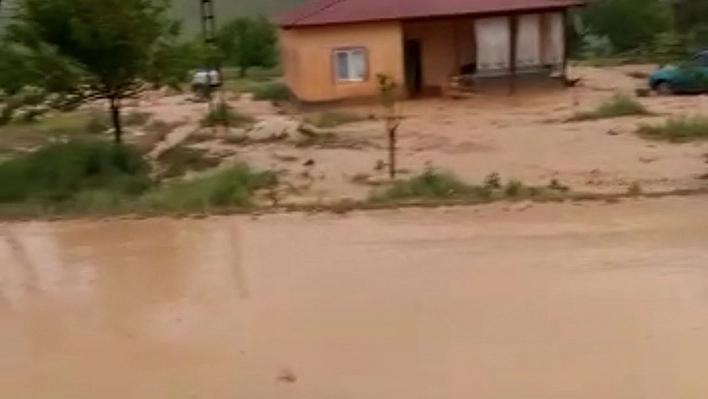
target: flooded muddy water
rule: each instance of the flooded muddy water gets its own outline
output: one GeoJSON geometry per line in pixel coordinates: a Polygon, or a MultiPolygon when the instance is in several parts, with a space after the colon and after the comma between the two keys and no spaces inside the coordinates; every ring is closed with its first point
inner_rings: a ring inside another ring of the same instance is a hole
{"type": "Polygon", "coordinates": [[[291,215],[180,220],[167,219],[0,224],[0,397],[16,399],[65,398],[137,399],[188,398],[310,399],[479,398],[627,399],[708,398],[708,200],[697,197],[614,204],[535,205],[529,209],[499,205],[477,208],[358,213],[344,217],[291,215]]]}

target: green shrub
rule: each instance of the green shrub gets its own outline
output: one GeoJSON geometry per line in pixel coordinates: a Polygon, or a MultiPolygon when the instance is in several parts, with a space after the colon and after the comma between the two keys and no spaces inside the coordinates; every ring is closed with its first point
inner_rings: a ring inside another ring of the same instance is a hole
{"type": "Polygon", "coordinates": [[[417,198],[426,199],[440,199],[449,198],[473,192],[475,188],[462,182],[455,176],[447,172],[443,172],[430,168],[421,174],[414,176],[409,179],[397,181],[390,185],[381,189],[374,190],[372,197],[373,200],[382,200],[413,199],[417,198]]]}
{"type": "Polygon", "coordinates": [[[202,211],[217,207],[247,207],[252,205],[252,197],[257,190],[272,187],[278,183],[277,175],[272,171],[259,172],[253,170],[245,164],[240,164],[224,170],[215,174],[187,181],[179,182],[157,189],[147,194],[141,201],[142,205],[150,209],[176,211],[202,211]]]}
{"type": "Polygon", "coordinates": [[[125,195],[136,195],[146,190],[150,185],[150,181],[146,176],[147,166],[137,150],[128,146],[109,143],[93,143],[75,141],[66,143],[49,145],[35,152],[14,158],[0,164],[0,203],[17,202],[29,200],[38,200],[42,202],[61,202],[70,200],[79,192],[86,189],[109,189],[125,195]]]}
{"type": "Polygon", "coordinates": [[[551,197],[557,197],[570,191],[568,187],[563,186],[561,191],[559,182],[554,183],[555,188],[532,186],[528,186],[517,180],[509,180],[504,185],[498,173],[492,173],[486,177],[483,185],[474,185],[463,182],[450,173],[430,168],[424,172],[405,180],[399,180],[387,185],[373,189],[370,195],[371,200],[380,202],[415,199],[434,200],[441,200],[455,198],[462,198],[475,201],[483,201],[507,199],[534,198],[545,196],[551,197]]]}
{"type": "Polygon", "coordinates": [[[273,82],[271,83],[266,83],[253,86],[250,90],[253,94],[254,100],[261,101],[286,101],[291,98],[291,94],[290,90],[286,84],[281,82],[273,82]]]}
{"type": "Polygon", "coordinates": [[[250,116],[241,114],[224,102],[222,102],[217,104],[213,110],[212,110],[202,119],[201,124],[204,127],[213,127],[217,126],[236,127],[247,125],[254,123],[254,119],[250,116]]]}
{"type": "Polygon", "coordinates": [[[708,140],[708,117],[702,116],[683,116],[681,117],[672,117],[663,124],[659,125],[642,125],[637,129],[637,133],[644,138],[654,140],[662,140],[677,143],[702,140],[708,140]]]}
{"type": "Polygon", "coordinates": [[[0,126],[2,126],[8,124],[12,119],[15,109],[15,107],[14,107],[9,104],[0,104],[0,126]]]}
{"type": "Polygon", "coordinates": [[[84,213],[109,213],[119,209],[122,204],[126,203],[126,196],[122,193],[109,189],[96,189],[92,190],[86,190],[78,192],[71,201],[65,208],[69,208],[73,211],[78,211],[84,213]]]}
{"type": "Polygon", "coordinates": [[[509,180],[504,188],[504,194],[507,196],[512,198],[521,196],[525,188],[522,182],[515,180],[509,180]]]}
{"type": "Polygon", "coordinates": [[[616,93],[609,99],[604,102],[596,109],[592,111],[578,113],[569,119],[572,121],[581,121],[620,117],[634,115],[650,115],[651,113],[645,108],[643,104],[632,97],[624,94],[616,93]]]}
{"type": "Polygon", "coordinates": [[[500,174],[497,172],[493,172],[486,176],[484,180],[484,186],[489,188],[490,189],[499,189],[502,187],[500,174]]]}

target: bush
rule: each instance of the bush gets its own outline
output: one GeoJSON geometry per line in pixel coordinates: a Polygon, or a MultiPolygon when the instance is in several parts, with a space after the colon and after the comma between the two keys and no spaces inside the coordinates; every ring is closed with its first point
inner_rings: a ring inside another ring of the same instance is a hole
{"type": "Polygon", "coordinates": [[[658,33],[669,31],[673,25],[671,8],[668,3],[654,0],[609,0],[590,2],[589,6],[581,12],[583,17],[584,23],[590,33],[600,37],[608,37],[613,49],[619,52],[624,52],[636,49],[644,45],[652,45],[658,33]]]}
{"type": "Polygon", "coordinates": [[[646,109],[642,103],[627,95],[616,93],[612,97],[601,104],[598,108],[593,111],[576,113],[577,114],[570,118],[570,121],[583,121],[618,117],[634,115],[650,115],[651,113],[646,109]]]}
{"type": "Polygon", "coordinates": [[[6,124],[10,123],[13,117],[16,108],[12,106],[9,104],[0,104],[0,126],[6,125],[6,124]]]}
{"type": "Polygon", "coordinates": [[[684,116],[682,117],[672,117],[663,124],[659,125],[642,125],[637,129],[637,133],[644,138],[654,140],[661,140],[678,143],[701,140],[708,140],[708,117],[702,116],[684,116]]]}
{"type": "Polygon", "coordinates": [[[522,182],[515,180],[509,180],[504,188],[504,192],[506,196],[511,197],[519,197],[523,192],[525,188],[522,182]]]}
{"type": "Polygon", "coordinates": [[[551,187],[528,186],[517,180],[509,180],[504,185],[498,173],[493,173],[487,176],[483,185],[473,185],[460,181],[455,175],[433,169],[427,169],[426,171],[409,179],[396,181],[389,185],[374,189],[369,196],[371,200],[380,202],[415,199],[440,200],[455,198],[461,198],[476,201],[546,197],[551,198],[556,198],[570,192],[569,188],[557,182],[551,187]]]}
{"type": "Polygon", "coordinates": [[[500,174],[497,172],[493,172],[486,176],[484,180],[484,186],[489,188],[492,189],[498,189],[502,187],[500,174]]]}
{"type": "Polygon", "coordinates": [[[0,167],[0,203],[18,202],[32,200],[43,202],[58,202],[69,201],[80,191],[88,189],[109,189],[118,193],[128,195],[136,195],[146,190],[151,185],[146,175],[148,167],[137,150],[128,146],[109,143],[91,143],[75,141],[70,143],[54,144],[43,148],[33,153],[28,154],[3,162],[0,167]]]}
{"type": "Polygon", "coordinates": [[[201,124],[204,127],[213,127],[217,126],[236,127],[252,124],[255,120],[250,116],[241,114],[224,102],[222,102],[217,104],[215,108],[211,111],[202,119],[201,124]]]}
{"type": "Polygon", "coordinates": [[[172,184],[149,193],[141,200],[142,205],[150,209],[176,211],[202,211],[217,207],[247,207],[252,205],[252,197],[257,190],[275,186],[278,182],[277,175],[270,171],[260,172],[254,171],[245,164],[240,164],[212,175],[192,180],[172,184]]]}
{"type": "Polygon", "coordinates": [[[440,199],[449,198],[473,192],[475,188],[460,181],[457,177],[450,173],[440,171],[430,168],[421,174],[406,180],[400,180],[395,182],[391,185],[380,190],[375,190],[371,199],[381,201],[386,200],[409,199],[419,198],[426,199],[440,199]]]}
{"type": "Polygon", "coordinates": [[[260,101],[288,101],[291,97],[291,92],[287,85],[281,82],[275,82],[271,83],[266,83],[254,86],[250,89],[253,94],[255,100],[260,101]]]}

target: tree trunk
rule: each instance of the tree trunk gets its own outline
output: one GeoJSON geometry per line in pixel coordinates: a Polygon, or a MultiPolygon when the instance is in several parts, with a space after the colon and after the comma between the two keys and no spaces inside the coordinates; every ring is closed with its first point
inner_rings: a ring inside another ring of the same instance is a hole
{"type": "Polygon", "coordinates": [[[120,114],[120,102],[119,98],[113,96],[109,97],[109,101],[110,107],[111,117],[114,129],[114,139],[115,143],[122,143],[122,128],[120,114]]]}
{"type": "Polygon", "coordinates": [[[241,66],[239,72],[239,77],[242,78],[246,78],[247,76],[248,66],[241,66]]]}
{"type": "Polygon", "coordinates": [[[394,180],[396,176],[396,134],[398,127],[398,121],[390,120],[387,124],[389,147],[389,177],[394,180]]]}

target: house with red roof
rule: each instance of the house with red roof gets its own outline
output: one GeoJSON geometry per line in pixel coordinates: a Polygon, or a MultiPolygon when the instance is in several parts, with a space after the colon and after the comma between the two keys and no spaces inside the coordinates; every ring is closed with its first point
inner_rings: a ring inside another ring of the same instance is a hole
{"type": "Polygon", "coordinates": [[[530,75],[552,78],[564,78],[566,62],[566,32],[568,9],[584,5],[583,0],[315,0],[281,17],[278,23],[285,82],[297,98],[304,102],[324,102],[376,96],[378,92],[376,75],[384,74],[398,82],[405,96],[414,96],[425,93],[443,93],[450,86],[471,85],[479,81],[503,78],[515,86],[516,77],[530,75]]]}

